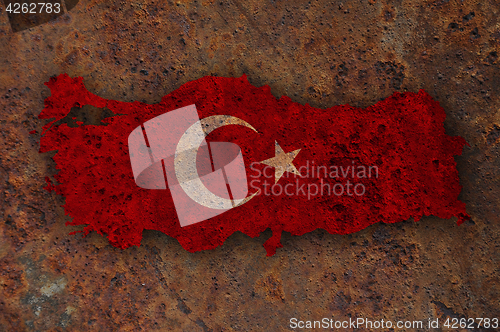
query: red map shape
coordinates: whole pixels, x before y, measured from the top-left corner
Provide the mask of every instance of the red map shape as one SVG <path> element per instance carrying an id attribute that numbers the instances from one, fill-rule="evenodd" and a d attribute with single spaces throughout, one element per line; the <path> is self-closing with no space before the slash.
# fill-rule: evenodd
<path id="1" fill-rule="evenodd" d="M 417 221 L 423 216 L 433 215 L 445 219 L 457 216 L 459 224 L 468 219 L 464 203 L 457 199 L 461 189 L 454 155 L 460 155 L 466 141 L 461 137 L 451 137 L 445 134 L 443 123 L 445 119 L 445 110 L 424 91 L 398 93 L 365 109 L 344 105 L 321 109 L 295 103 L 286 95 L 277 100 L 271 93 L 269 86 L 257 87 L 251 85 L 245 76 L 238 78 L 205 77 L 185 84 L 153 105 L 137 102 L 129 103 L 104 99 L 87 91 L 81 77 L 72 78 L 64 73 L 46 83 L 52 92 L 38 118 L 55 120 L 45 125 L 42 135 L 40 152 L 58 150 L 54 158 L 59 170 L 55 177 L 58 183 L 54 185 L 47 177 L 47 190 L 53 190 L 66 198 L 65 211 L 74 219 L 68 225 L 85 225 L 84 236 L 93 230 L 107 237 L 112 245 L 124 249 L 134 245 L 139 246 L 145 229 L 157 230 L 175 238 L 189 252 L 216 248 L 237 230 L 254 238 L 269 227 L 272 231 L 272 236 L 264 245 L 268 255 L 273 255 L 280 244 L 282 230 L 298 236 L 321 227 L 330 233 L 345 234 L 356 232 L 378 222 L 394 223 L 413 218 Z M 148 120 L 166 112 L 195 103 L 201 119 L 213 115 L 228 114 L 242 119 L 256 128 L 258 134 L 242 126 L 226 126 L 211 133 L 206 140 L 234 142 L 241 147 L 249 175 L 248 164 L 275 157 L 275 140 L 286 152 L 302 149 L 293 162 L 297 169 L 308 164 L 343 167 L 355 165 L 377 166 L 379 177 L 353 179 L 366 187 L 365 195 L 317 195 L 309 198 L 303 195 L 266 195 L 262 192 L 247 203 L 208 220 L 185 227 L 180 227 L 169 190 L 148 190 L 140 188 L 134 182 L 127 143 L 131 131 Z M 107 125 L 82 125 L 75 127 L 53 124 L 67 115 L 72 108 L 85 106 L 106 107 L 117 115 L 101 121 Z M 283 176 L 278 182 L 283 188 L 287 183 L 303 185 L 345 183 L 349 178 L 334 178 Z M 259 178 L 259 187 L 275 184 L 272 178 Z"/>

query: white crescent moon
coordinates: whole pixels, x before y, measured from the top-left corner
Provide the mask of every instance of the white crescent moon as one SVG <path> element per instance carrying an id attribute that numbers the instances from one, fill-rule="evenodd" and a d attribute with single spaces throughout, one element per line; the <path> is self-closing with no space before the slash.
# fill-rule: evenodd
<path id="1" fill-rule="evenodd" d="M 258 194 L 260 190 L 246 198 L 233 200 L 224 198 L 216 195 L 206 188 L 199 176 L 196 165 L 197 153 L 205 138 L 209 133 L 218 128 L 228 125 L 239 125 L 244 126 L 257 132 L 255 128 L 243 120 L 229 115 L 217 115 L 204 118 L 198 121 L 189 127 L 178 142 L 175 153 L 174 164 L 175 173 L 179 184 L 187 195 L 193 200 L 199 204 L 212 209 L 221 209 L 228 210 L 234 207 L 244 204 Z"/>

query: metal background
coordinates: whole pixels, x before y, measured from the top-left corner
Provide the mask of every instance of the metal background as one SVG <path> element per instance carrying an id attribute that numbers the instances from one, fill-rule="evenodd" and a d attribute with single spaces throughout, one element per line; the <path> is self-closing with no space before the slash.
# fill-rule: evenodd
<path id="1" fill-rule="evenodd" d="M 499 89 L 500 4 L 496 0 L 362 1 L 137 1 L 80 1 L 73 10 L 48 23 L 13 34 L 2 3 L 0 14 L 0 331 L 141 331 L 288 331 L 290 317 L 313 320 L 322 317 L 425 320 L 429 318 L 500 317 L 499 165 L 500 134 Z M 331 235 L 319 230 L 297 238 L 285 233 L 276 255 L 268 258 L 262 245 L 271 235 L 269 231 L 254 239 L 237 232 L 221 248 L 192 254 L 182 249 L 176 240 L 158 232 L 145 231 L 141 247 L 121 250 L 108 245 L 106 238 L 92 232 L 87 238 L 67 235 L 77 227 L 65 227 L 64 199 L 42 189 L 44 178 L 58 172 L 50 154 L 38 154 L 39 134 L 28 134 L 44 125 L 37 118 L 50 91 L 43 85 L 51 76 L 66 72 L 71 76 L 83 76 L 88 89 L 103 98 L 154 103 L 184 83 L 207 75 L 239 76 L 245 73 L 254 86 L 270 85 L 274 96 L 288 95 L 294 101 L 322 108 L 345 103 L 364 108 L 398 91 L 426 90 L 446 109 L 446 133 L 463 136 L 470 145 L 457 160 L 463 190 L 460 196 L 473 220 L 457 227 L 455 220 L 442 220 L 431 217 L 391 225 L 377 224 L 350 236 Z M 79 119 L 91 124 L 104 115 L 93 109 Z"/>

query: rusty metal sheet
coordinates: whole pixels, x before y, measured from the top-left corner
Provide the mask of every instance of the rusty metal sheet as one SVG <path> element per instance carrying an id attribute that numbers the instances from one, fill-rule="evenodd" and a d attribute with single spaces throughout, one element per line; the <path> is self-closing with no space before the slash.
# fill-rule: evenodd
<path id="1" fill-rule="evenodd" d="M 411 320 L 481 317 L 500 317 L 500 238 L 500 156 L 500 76 L 498 56 L 500 43 L 499 4 L 496 0 L 356 1 L 159 1 L 119 1 L 81 0 L 68 12 L 47 23 L 13 33 L 4 3 L 0 3 L 0 322 L 0 331 L 143 331 L 291 331 L 289 319 L 316 320 L 324 317 Z M 182 84 L 206 75 L 239 76 L 245 73 L 253 85 L 270 85 L 274 96 L 288 95 L 294 101 L 322 108 L 345 103 L 364 108 L 397 91 L 427 90 L 446 110 L 445 130 L 450 135 L 462 135 L 470 145 L 456 161 L 463 187 L 461 197 L 473 219 L 458 227 L 454 221 L 427 217 L 416 223 L 411 220 L 398 224 L 378 224 L 350 236 L 331 235 L 319 230 L 296 238 L 285 233 L 278 254 L 267 258 L 262 244 L 271 236 L 269 231 L 254 239 L 236 233 L 216 250 L 192 253 L 183 250 L 176 240 L 158 232 L 146 231 L 141 246 L 122 250 L 110 246 L 105 238 L 93 233 L 85 238 L 67 234 L 78 228 L 65 226 L 64 199 L 43 189 L 44 178 L 58 172 L 50 154 L 38 154 L 38 141 L 42 123 L 37 117 L 50 90 L 42 84 L 63 71 L 72 76 L 83 76 L 88 89 L 103 98 L 153 103 Z M 88 108 L 88 115 L 78 114 L 88 124 L 105 115 Z"/>

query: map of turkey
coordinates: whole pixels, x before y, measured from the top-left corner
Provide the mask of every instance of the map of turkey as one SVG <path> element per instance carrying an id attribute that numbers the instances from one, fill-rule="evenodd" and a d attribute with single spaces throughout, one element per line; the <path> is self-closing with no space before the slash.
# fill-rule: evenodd
<path id="1" fill-rule="evenodd" d="M 53 181 L 47 178 L 47 189 L 65 197 L 64 210 L 73 218 L 69 225 L 85 225 L 84 236 L 93 230 L 106 236 L 111 244 L 124 249 L 141 243 L 143 229 L 157 230 L 176 238 L 185 250 L 192 252 L 218 247 L 237 230 L 254 238 L 269 227 L 273 235 L 264 245 L 268 255 L 273 255 L 281 245 L 280 240 L 283 231 L 299 235 L 321 228 L 330 233 L 345 234 L 356 232 L 378 222 L 391 223 L 432 215 L 446 219 L 457 217 L 459 224 L 468 219 L 464 203 L 457 199 L 461 189 L 454 156 L 460 155 L 466 142 L 462 137 L 449 137 L 442 126 L 446 116 L 443 108 L 424 91 L 398 93 L 365 109 L 343 105 L 320 109 L 296 103 L 286 96 L 276 99 L 268 86 L 253 87 L 244 76 L 237 78 L 205 77 L 185 84 L 163 98 L 159 104 L 131 103 L 103 99 L 86 90 L 81 77 L 72 78 L 63 73 L 46 83 L 52 92 L 38 118 L 52 120 L 44 126 L 40 143 L 40 153 L 58 150 L 54 157 L 58 171 Z M 151 156 L 151 165 L 163 166 L 162 185 L 155 187 L 141 180 L 134 166 L 138 163 L 128 137 L 134 132 L 145 139 L 142 148 L 153 152 L 147 125 L 151 120 L 187 107 L 199 117 L 207 148 L 218 142 L 227 142 L 238 148 L 244 178 L 246 172 L 245 198 L 224 201 L 234 204 L 218 214 L 213 214 L 207 219 L 181 225 L 180 212 L 167 166 L 168 158 Z M 115 115 L 102 120 L 102 125 L 91 125 L 75 122 L 73 126 L 61 122 L 73 109 L 87 105 L 110 110 Z M 189 206 L 188 212 L 197 212 L 203 205 L 218 208 L 201 201 Z M 179 182 L 184 191 L 194 198 L 203 186 L 191 192 Z M 162 123 L 171 128 L 176 129 L 176 121 L 166 120 Z M 199 163 L 201 152 L 194 152 L 193 163 Z"/>

